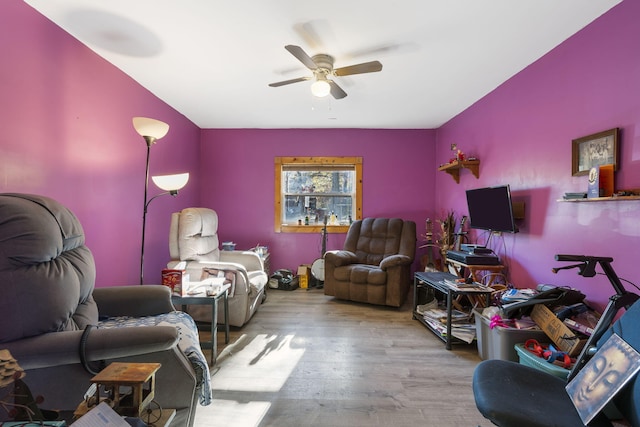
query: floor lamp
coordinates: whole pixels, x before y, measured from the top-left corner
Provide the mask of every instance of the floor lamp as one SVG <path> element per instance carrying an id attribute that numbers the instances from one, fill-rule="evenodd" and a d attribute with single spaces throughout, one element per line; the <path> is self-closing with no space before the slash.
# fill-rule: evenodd
<path id="1" fill-rule="evenodd" d="M 148 198 L 149 164 L 150 156 L 150 148 L 159 139 L 165 136 L 169 129 L 169 125 L 158 120 L 142 117 L 133 117 L 133 125 L 135 129 L 145 140 L 147 147 L 145 178 L 144 201 L 142 229 L 141 255 L 140 258 L 140 285 L 143 285 L 144 265 L 144 257 L 146 222 L 146 218 L 149 204 L 157 197 L 168 194 L 174 196 L 178 194 L 178 190 L 182 189 L 187 183 L 190 175 L 186 173 L 171 175 L 153 176 L 152 179 L 155 185 L 165 191 L 149 199 Z"/>

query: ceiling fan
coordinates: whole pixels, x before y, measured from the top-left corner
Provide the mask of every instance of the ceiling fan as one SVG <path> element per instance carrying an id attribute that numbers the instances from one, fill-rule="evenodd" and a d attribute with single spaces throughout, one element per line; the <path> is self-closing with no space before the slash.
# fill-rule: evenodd
<path id="1" fill-rule="evenodd" d="M 300 47 L 295 45 L 286 45 L 285 48 L 289 52 L 313 72 L 313 76 L 307 76 L 278 82 L 269 84 L 270 87 L 277 87 L 294 83 L 316 79 L 310 88 L 314 96 L 321 97 L 327 96 L 329 93 L 336 99 L 341 99 L 347 96 L 347 93 L 330 78 L 351 75 L 375 72 L 381 71 L 383 65 L 378 61 L 374 61 L 333 69 L 334 58 L 327 54 L 318 54 L 311 57 Z"/>

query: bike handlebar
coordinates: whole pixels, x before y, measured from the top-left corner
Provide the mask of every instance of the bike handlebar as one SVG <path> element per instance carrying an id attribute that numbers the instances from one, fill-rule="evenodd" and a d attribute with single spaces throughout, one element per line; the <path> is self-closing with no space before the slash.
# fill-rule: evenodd
<path id="1" fill-rule="evenodd" d="M 628 308 L 639 299 L 638 295 L 626 291 L 620 279 L 611 265 L 613 258 L 609 257 L 602 257 L 579 255 L 557 254 L 555 257 L 556 261 L 568 261 L 576 264 L 553 268 L 552 272 L 556 273 L 560 270 L 578 268 L 578 274 L 584 277 L 594 277 L 596 274 L 595 268 L 598 263 L 609 280 L 616 293 L 609 298 L 609 302 L 604 312 L 596 325 L 592 334 L 588 339 L 567 379 L 571 380 L 586 363 L 590 359 L 598 341 L 602 336 L 608 327 L 612 324 L 617 313 L 622 308 Z"/>
<path id="2" fill-rule="evenodd" d="M 596 273 L 595 269 L 597 264 L 599 264 L 615 290 L 617 295 L 623 295 L 627 293 L 620 279 L 615 272 L 611 264 L 614 258 L 608 257 L 603 257 L 579 255 L 560 254 L 556 254 L 554 258 L 558 261 L 563 261 L 578 262 L 578 264 L 553 268 L 551 272 L 556 273 L 560 270 L 578 268 L 579 272 L 578 274 L 584 277 L 594 277 Z"/>
<path id="3" fill-rule="evenodd" d="M 602 257 L 579 255 L 557 254 L 555 256 L 555 260 L 558 261 L 581 262 L 602 262 L 609 263 L 613 261 L 613 258 L 609 257 Z"/>

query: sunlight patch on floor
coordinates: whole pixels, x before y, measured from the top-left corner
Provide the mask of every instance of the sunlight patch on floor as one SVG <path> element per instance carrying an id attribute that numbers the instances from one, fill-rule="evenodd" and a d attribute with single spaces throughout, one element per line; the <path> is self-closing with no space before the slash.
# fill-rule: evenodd
<path id="1" fill-rule="evenodd" d="M 261 334 L 247 342 L 241 339 L 234 349 L 230 349 L 231 353 L 221 361 L 217 371 L 212 377 L 214 396 L 216 390 L 235 391 L 276 392 L 280 390 L 305 352 L 304 348 L 299 341 L 295 340 L 293 335 Z"/>
<path id="2" fill-rule="evenodd" d="M 234 401 L 226 400 L 213 399 L 212 404 L 205 407 L 199 406 L 196 412 L 195 426 L 223 426 L 246 427 L 258 427 L 270 407 L 270 402 L 247 402 L 243 403 Z"/>

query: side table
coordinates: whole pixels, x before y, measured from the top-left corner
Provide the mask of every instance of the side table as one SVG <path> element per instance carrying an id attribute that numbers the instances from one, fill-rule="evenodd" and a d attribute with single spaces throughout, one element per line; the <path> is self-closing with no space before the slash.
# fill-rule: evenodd
<path id="1" fill-rule="evenodd" d="M 270 277 L 271 273 L 270 258 L 270 253 L 269 252 L 265 253 L 261 256 L 261 259 L 263 263 L 263 269 L 267 276 Z"/>
<path id="2" fill-rule="evenodd" d="M 413 319 L 420 321 L 425 326 L 443 341 L 447 350 L 451 350 L 453 342 L 458 342 L 459 340 L 452 336 L 452 315 L 454 298 L 460 295 L 471 295 L 485 298 L 487 306 L 490 301 L 490 296 L 494 289 L 487 287 L 479 289 L 473 288 L 458 288 L 447 284 L 446 280 L 454 280 L 458 277 L 446 272 L 416 272 L 414 275 L 414 300 Z M 418 289 L 430 288 L 445 295 L 446 299 L 446 332 L 442 334 L 427 322 L 422 314 L 417 312 L 417 301 Z"/>
<path id="3" fill-rule="evenodd" d="M 215 295 L 210 296 L 205 293 L 201 293 L 193 295 L 181 296 L 173 295 L 172 298 L 173 305 L 182 305 L 182 311 L 187 312 L 187 305 L 211 305 L 212 309 L 211 326 L 211 341 L 201 341 L 201 349 L 211 349 L 211 367 L 215 364 L 217 356 L 217 326 L 218 302 L 222 297 L 224 305 L 224 316 L 225 338 L 225 343 L 229 342 L 228 300 L 228 292 L 230 288 L 230 284 L 224 284 Z"/>
<path id="4" fill-rule="evenodd" d="M 263 265 L 263 270 L 267 276 L 268 281 L 271 276 L 271 275 L 270 252 L 260 252 L 256 251 L 260 257 Z M 267 291 L 269 288 L 268 282 L 264 287 L 262 301 L 260 302 L 264 303 L 267 297 Z"/>

